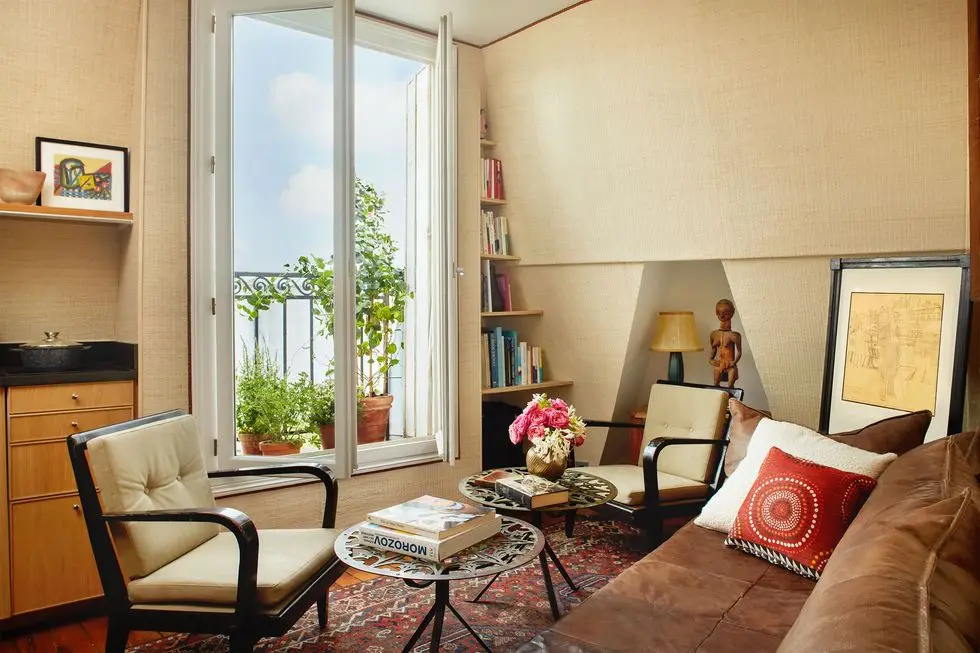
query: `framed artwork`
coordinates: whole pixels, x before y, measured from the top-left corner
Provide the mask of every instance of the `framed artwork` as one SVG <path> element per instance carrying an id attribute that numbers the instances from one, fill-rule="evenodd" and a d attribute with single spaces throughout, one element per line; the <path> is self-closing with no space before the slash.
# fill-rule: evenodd
<path id="1" fill-rule="evenodd" d="M 901 258 L 831 259 L 831 286 L 826 355 L 819 429 L 827 434 L 857 429 L 877 420 L 925 409 L 934 415 L 925 439 L 932 440 L 962 430 L 970 311 L 969 292 L 969 257 L 964 255 Z"/>
<path id="2" fill-rule="evenodd" d="M 129 210 L 129 154 L 127 148 L 114 146 L 36 137 L 36 170 L 47 173 L 38 201 L 41 206 L 125 212 Z"/>

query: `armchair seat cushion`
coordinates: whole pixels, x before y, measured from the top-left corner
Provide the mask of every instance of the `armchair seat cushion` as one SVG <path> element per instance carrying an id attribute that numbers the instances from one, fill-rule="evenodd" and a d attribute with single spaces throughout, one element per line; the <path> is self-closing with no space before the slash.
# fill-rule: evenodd
<path id="1" fill-rule="evenodd" d="M 229 531 L 221 533 L 145 577 L 131 581 L 128 585 L 129 600 L 136 604 L 148 603 L 234 605 L 237 599 L 239 552 L 237 540 Z M 335 557 L 334 547 L 337 531 L 330 529 L 291 529 L 287 530 L 258 530 L 259 554 L 257 576 L 257 597 L 260 605 L 267 608 L 279 605 L 298 590 Z"/>
<path id="2" fill-rule="evenodd" d="M 604 479 L 615 485 L 618 491 L 614 501 L 631 506 L 643 506 L 645 497 L 645 492 L 643 468 L 637 465 L 601 465 L 594 467 L 583 468 L 579 470 Z M 668 503 L 678 501 L 705 498 L 709 492 L 709 485 L 661 471 L 658 474 L 659 498 L 660 503 Z"/>

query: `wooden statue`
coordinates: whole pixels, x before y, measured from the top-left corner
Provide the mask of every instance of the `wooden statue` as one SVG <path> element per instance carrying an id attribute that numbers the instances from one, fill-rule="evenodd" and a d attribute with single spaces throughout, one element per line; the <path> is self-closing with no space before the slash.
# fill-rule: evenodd
<path id="1" fill-rule="evenodd" d="M 710 364 L 713 368 L 714 386 L 721 386 L 723 382 L 727 382 L 728 387 L 733 387 L 738 378 L 737 364 L 742 354 L 741 334 L 731 330 L 731 320 L 735 313 L 734 303 L 727 299 L 721 299 L 716 304 L 716 315 L 720 322 L 719 328 L 711 332 L 709 339 L 711 355 Z"/>

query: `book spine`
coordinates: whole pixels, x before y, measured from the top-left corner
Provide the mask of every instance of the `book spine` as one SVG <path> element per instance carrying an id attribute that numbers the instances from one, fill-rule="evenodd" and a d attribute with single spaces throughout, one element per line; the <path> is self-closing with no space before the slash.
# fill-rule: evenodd
<path id="1" fill-rule="evenodd" d="M 503 497 L 514 501 L 524 507 L 530 509 L 532 508 L 532 497 L 512 487 L 499 483 L 495 483 L 495 492 Z"/>
<path id="2" fill-rule="evenodd" d="M 497 338 L 495 333 L 486 334 L 489 342 L 488 350 L 489 354 L 489 365 L 490 387 L 495 388 L 499 387 L 498 367 L 497 348 Z"/>
<path id="3" fill-rule="evenodd" d="M 436 533 L 427 532 L 423 532 L 411 526 L 394 520 L 388 519 L 382 516 L 380 517 L 373 513 L 369 513 L 368 520 L 372 523 L 390 529 L 412 533 L 426 537 L 435 537 Z"/>
<path id="4" fill-rule="evenodd" d="M 502 387 L 506 386 L 505 379 L 505 356 L 502 331 L 502 327 L 496 327 L 494 335 L 496 343 L 497 353 L 496 359 L 497 367 L 497 379 L 498 387 Z"/>
<path id="5" fill-rule="evenodd" d="M 439 561 L 438 548 L 430 543 L 406 533 L 397 533 L 391 532 L 381 533 L 371 529 L 361 529 L 359 533 L 359 538 L 362 543 L 372 547 L 404 554 L 415 557 L 437 562 Z"/>

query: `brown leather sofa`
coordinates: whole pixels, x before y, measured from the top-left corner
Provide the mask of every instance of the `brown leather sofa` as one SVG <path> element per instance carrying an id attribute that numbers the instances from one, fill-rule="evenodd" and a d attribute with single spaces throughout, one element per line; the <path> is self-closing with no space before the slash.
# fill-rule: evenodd
<path id="1" fill-rule="evenodd" d="M 980 430 L 930 442 L 900 456 L 882 475 L 877 486 L 838 546 L 817 583 L 723 545 L 724 534 L 688 524 L 655 550 L 544 632 L 518 650 L 579 652 L 634 651 L 720 653 L 777 651 L 781 653 L 898 651 L 970 653 L 980 648 Z"/>

